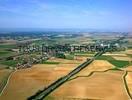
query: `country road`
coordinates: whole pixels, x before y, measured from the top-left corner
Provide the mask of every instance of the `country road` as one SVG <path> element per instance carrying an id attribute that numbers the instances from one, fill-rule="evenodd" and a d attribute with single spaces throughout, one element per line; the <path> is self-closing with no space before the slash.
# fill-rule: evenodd
<path id="1" fill-rule="evenodd" d="M 65 76 L 60 78 L 51 84 L 43 90 L 39 91 L 34 95 L 28 98 L 28 100 L 42 100 L 47 96 L 53 91 L 60 86 L 66 82 L 73 76 L 79 72 L 90 64 L 97 58 L 106 52 L 108 52 L 106 51 L 110 48 L 105 48 L 101 51 L 96 53 L 93 58 L 90 59 L 86 61 L 80 65 L 68 74 Z M 115 43 L 117 43 L 124 39 L 126 37 L 120 37 L 119 39 L 111 42 L 110 44 L 113 45 Z"/>
<path id="2" fill-rule="evenodd" d="M 93 58 L 86 61 L 80 65 L 68 74 L 65 76 L 58 79 L 58 80 L 51 84 L 43 90 L 41 91 L 40 91 L 33 96 L 29 97 L 28 100 L 42 100 L 44 98 L 54 90 L 70 79 L 70 78 L 79 72 L 93 62 L 97 57 L 101 56 L 104 52 L 105 51 L 101 51 L 97 53 L 96 53 L 94 57 Z"/>

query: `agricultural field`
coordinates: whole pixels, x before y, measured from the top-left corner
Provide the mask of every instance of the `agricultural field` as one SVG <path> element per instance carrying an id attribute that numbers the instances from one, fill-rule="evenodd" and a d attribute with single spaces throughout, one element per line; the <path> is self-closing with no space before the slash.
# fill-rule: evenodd
<path id="1" fill-rule="evenodd" d="M 0 69 L 0 94 L 2 92 L 7 83 L 8 79 L 8 78 L 12 72 L 12 70 L 6 69 Z"/>
<path id="2" fill-rule="evenodd" d="M 126 78 L 128 86 L 128 88 L 130 92 L 131 96 L 132 94 L 132 72 L 128 72 L 128 74 Z"/>
<path id="3" fill-rule="evenodd" d="M 95 99 L 108 100 L 106 99 L 113 100 L 118 100 L 116 99 L 124 100 L 128 100 L 129 98 L 125 90 L 124 85 L 122 80 L 123 72 L 121 71 L 108 71 L 106 72 L 96 72 L 92 75 L 89 77 L 84 75 L 76 78 L 69 81 L 65 84 L 59 88 L 54 91 L 49 97 L 55 98 L 53 99 L 56 100 L 70 100 L 75 99 L 79 100 L 84 99 L 97 100 Z"/>
<path id="4" fill-rule="evenodd" d="M 13 48 L 15 48 L 15 44 L 14 43 L 12 44 L 13 43 L 9 44 L 11 43 L 5 44 L 7 43 L 4 43 L 0 44 L 0 68 L 12 66 L 15 61 L 12 60 L 8 61 L 5 60 L 6 58 L 17 54 L 17 53 L 12 51 Z"/>
<path id="5" fill-rule="evenodd" d="M 0 100 L 132 100 L 132 0 L 63 0 L 0 0 Z"/>
<path id="6" fill-rule="evenodd" d="M 128 67 L 127 66 L 132 64 L 131 62 L 131 58 L 128 57 L 125 57 L 125 58 L 124 57 L 122 57 L 122 55 L 120 56 L 120 55 L 117 55 L 113 57 L 113 56 L 110 56 L 110 55 L 102 55 L 102 56 L 100 56 L 99 58 L 97 58 L 97 60 L 106 60 L 118 68 Z M 129 58 L 129 60 L 126 59 L 125 58 Z M 122 59 L 121 59 L 122 58 Z M 125 60 L 124 59 L 125 59 Z"/>
<path id="7" fill-rule="evenodd" d="M 85 76 L 86 75 L 87 76 L 91 74 L 95 71 L 95 72 L 98 71 L 96 72 L 101 71 L 103 71 L 111 69 L 115 68 L 113 67 L 116 67 L 107 61 L 103 60 L 96 60 L 87 67 L 73 77 L 74 78 L 80 76 Z"/>
<path id="8" fill-rule="evenodd" d="M 42 89 L 60 77 L 65 75 L 75 68 L 78 64 L 76 60 L 74 64 L 74 61 L 71 62 L 70 60 L 56 59 L 52 59 L 46 62 L 49 62 L 45 64 L 38 64 L 33 66 L 32 68 L 20 70 L 14 73 L 10 79 L 10 81 L 2 96 L 1 95 L 0 99 L 4 99 L 6 100 L 11 99 L 11 98 L 15 100 L 14 96 L 16 99 L 17 100 L 17 98 L 22 98 L 19 100 L 23 100 L 25 99 L 36 92 L 37 90 Z M 59 64 L 57 63 L 56 65 L 55 61 L 59 62 Z M 28 95 L 26 92 L 24 91 L 28 91 Z M 18 84 L 15 84 L 16 83 Z"/>
<path id="9" fill-rule="evenodd" d="M 10 50 L 16 47 L 14 46 L 16 45 L 8 44 L 0 44 L 0 58 L 11 56 L 15 54 L 16 53 Z"/>
<path id="10" fill-rule="evenodd" d="M 18 37 L 18 40 L 12 41 L 14 42 L 1 44 L 0 45 L 0 88 L 2 92 L 0 92 L 0 100 L 19 100 L 25 100 L 29 97 L 38 92 L 36 91 L 42 90 L 58 79 L 66 75 L 72 71 L 84 62 L 88 60 L 92 59 L 97 52 L 93 50 L 85 52 L 81 51 L 70 52 L 64 52 L 66 53 L 60 52 L 64 55 L 50 55 L 48 59 L 41 60 L 42 58 L 42 50 L 36 52 L 24 53 L 22 54 L 16 51 L 12 51 L 12 49 L 20 49 L 16 46 L 16 42 L 22 43 L 22 45 L 27 45 L 31 46 L 36 45 L 42 46 L 42 44 L 49 45 L 53 46 L 57 44 L 64 45 L 64 44 L 79 45 L 86 45 L 90 44 L 99 43 L 103 40 L 109 41 L 111 39 L 117 39 L 117 37 L 111 36 L 95 36 L 91 35 L 87 36 L 83 35 L 79 36 L 67 36 L 67 37 L 59 35 L 53 35 L 49 36 L 39 37 L 34 37 L 36 38 L 25 36 L 23 40 L 22 37 Z M 123 51 L 115 51 L 107 52 L 101 56 L 97 58 L 89 65 L 72 77 L 66 82 L 61 86 L 54 91 L 43 100 L 72 100 L 92 99 L 115 100 L 130 100 L 130 93 L 132 96 L 132 82 L 131 77 L 132 77 L 131 73 L 132 69 L 132 49 L 128 48 Z M 26 67 L 18 69 L 17 70 L 16 65 L 23 63 L 25 64 L 33 62 L 34 58 L 41 61 L 34 63 L 29 67 Z M 15 58 L 16 59 L 4 59 L 16 55 L 21 54 Z"/>

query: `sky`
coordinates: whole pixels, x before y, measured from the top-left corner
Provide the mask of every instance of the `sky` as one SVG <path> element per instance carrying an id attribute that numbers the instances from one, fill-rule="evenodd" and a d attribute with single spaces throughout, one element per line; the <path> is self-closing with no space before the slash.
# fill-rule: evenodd
<path id="1" fill-rule="evenodd" d="M 115 30 L 128 31 L 132 31 L 132 0 L 0 0 L 0 28 L 55 28 L 59 29 L 68 28 L 91 29 L 102 29 Z"/>

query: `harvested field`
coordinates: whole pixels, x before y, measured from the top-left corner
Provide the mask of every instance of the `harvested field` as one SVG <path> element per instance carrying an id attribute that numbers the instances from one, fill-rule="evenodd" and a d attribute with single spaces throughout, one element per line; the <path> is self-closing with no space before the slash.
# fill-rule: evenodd
<path id="1" fill-rule="evenodd" d="M 76 75 L 73 77 L 77 76 L 84 75 L 89 75 L 91 72 L 96 71 L 102 71 L 107 70 L 115 67 L 113 66 L 115 65 L 113 65 L 107 61 L 103 60 L 96 60 L 89 65 L 87 66 L 89 67 L 87 67 L 80 72 Z"/>
<path id="2" fill-rule="evenodd" d="M 95 73 L 91 76 L 89 77 L 79 77 L 70 81 L 66 83 L 56 90 L 50 95 L 48 96 L 55 98 L 55 100 L 80 100 L 84 99 L 89 100 L 93 99 L 110 100 L 129 100 L 129 97 L 128 97 L 124 87 L 123 81 L 122 79 L 123 71 L 107 71 L 109 72 L 103 72 Z"/>
<path id="3" fill-rule="evenodd" d="M 2 45 L 7 45 L 16 44 L 17 42 L 18 41 L 14 40 L 10 39 L 12 40 L 0 40 L 0 43 L 2 43 Z"/>
<path id="4" fill-rule="evenodd" d="M 59 64 L 58 67 L 54 68 L 54 70 L 67 71 L 69 70 L 70 71 L 74 69 L 79 65 L 77 64 Z"/>
<path id="5" fill-rule="evenodd" d="M 130 61 L 132 60 L 132 58 L 131 58 L 127 56 L 122 57 L 124 56 L 112 56 L 113 58 L 117 60 Z"/>
<path id="6" fill-rule="evenodd" d="M 132 54 L 132 49 L 128 50 L 126 50 L 125 53 L 128 54 Z"/>
<path id="7" fill-rule="evenodd" d="M 106 53 L 102 55 L 111 56 L 121 56 L 126 57 L 128 55 L 121 53 Z"/>
<path id="8" fill-rule="evenodd" d="M 90 58 L 92 57 L 86 56 L 75 56 L 75 60 L 78 62 L 82 62 L 81 63 L 85 61 L 86 61 L 87 58 L 91 59 Z"/>
<path id="9" fill-rule="evenodd" d="M 19 70 L 13 74 L 5 90 L 0 98 L 2 100 L 19 100 L 24 100 L 28 97 L 36 93 L 37 91 L 42 89 L 47 86 L 60 77 L 61 77 L 67 74 L 72 70 L 78 66 L 79 64 L 83 62 L 84 61 L 69 60 L 59 59 L 53 58 L 48 61 L 50 61 L 61 62 L 58 64 L 38 64 L 33 66 L 32 68 Z M 122 72 L 116 71 L 110 71 L 107 73 L 105 72 L 103 76 L 103 72 L 99 74 L 100 73 L 93 74 L 93 76 L 89 77 L 85 77 L 79 78 L 69 81 L 66 85 L 66 87 L 68 83 L 70 86 L 68 85 L 68 88 L 65 88 L 65 87 L 65 83 L 64 86 L 64 88 L 60 88 L 63 87 L 63 85 L 59 88 L 57 90 L 58 92 L 53 93 L 50 98 L 54 97 L 57 98 L 56 100 L 63 100 L 61 97 L 67 100 L 75 98 L 83 98 L 81 99 L 87 98 L 94 99 L 103 98 L 101 95 L 101 93 L 106 95 L 104 98 L 105 99 L 106 98 L 107 100 L 107 96 L 113 99 L 113 98 L 117 99 L 117 95 L 118 96 L 122 98 L 128 98 L 124 96 L 125 94 L 122 89 L 123 87 L 119 80 L 122 80 L 118 77 L 122 74 Z M 84 76 L 88 75 L 93 71 L 102 71 L 113 68 L 114 66 L 107 61 L 103 60 L 95 60 L 95 61 L 79 73 L 78 72 L 77 76 Z M 90 92 L 88 92 L 92 90 L 91 86 L 95 87 L 94 88 L 95 91 L 96 87 L 98 91 L 102 91 L 100 92 L 96 92 L 94 95 L 94 91 Z M 113 95 L 112 96 L 110 92 L 114 93 L 112 92 L 115 91 L 122 91 L 120 92 L 114 92 L 115 94 Z M 107 86 L 103 84 L 107 84 L 109 85 L 106 87 L 101 87 L 103 86 Z M 59 99 L 56 97 L 60 95 Z M 114 84 L 108 84 L 109 83 L 116 83 Z M 79 86 L 82 85 L 81 87 L 76 87 Z M 90 85 L 86 84 L 89 83 L 90 83 Z M 112 78 L 113 76 L 113 80 L 111 80 Z M 71 84 L 69 83 L 74 82 Z M 60 89 L 62 90 L 60 91 L 59 91 Z M 108 92 L 108 93 L 106 92 L 107 90 Z M 118 88 L 120 87 L 121 89 Z M 77 89 L 72 89 L 75 88 Z M 76 91 L 75 93 L 73 92 Z M 62 91 L 62 96 L 61 94 Z M 97 80 L 96 78 L 97 76 Z M 80 93 L 79 91 L 80 89 Z"/>
<path id="10" fill-rule="evenodd" d="M 52 58 L 47 61 L 59 62 L 63 64 L 79 64 L 86 60 L 86 57 L 77 57 L 81 60 L 75 59 L 77 60 L 70 60 L 57 58 Z"/>
<path id="11" fill-rule="evenodd" d="M 132 71 L 132 66 L 128 66 L 128 67 L 122 69 L 128 71 Z"/>
<path id="12" fill-rule="evenodd" d="M 2 100 L 18 100 L 19 97 L 19 100 L 26 100 L 26 98 L 32 95 L 39 90 L 42 89 L 51 83 L 56 80 L 60 77 L 66 75 L 71 70 L 77 66 L 77 64 L 61 64 L 55 65 L 51 64 L 53 65 L 43 64 L 40 64 L 36 65 L 29 69 L 25 69 L 19 70 L 17 72 L 13 74 L 7 87 L 0 98 Z"/>

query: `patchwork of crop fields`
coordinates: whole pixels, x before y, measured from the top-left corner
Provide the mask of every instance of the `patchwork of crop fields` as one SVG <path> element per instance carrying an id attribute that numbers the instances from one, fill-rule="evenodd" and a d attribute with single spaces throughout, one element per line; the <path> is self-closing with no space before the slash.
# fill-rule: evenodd
<path id="1" fill-rule="evenodd" d="M 131 48 L 127 49 L 127 50 L 119 52 L 108 52 L 104 54 L 96 59 L 88 66 L 77 74 L 70 78 L 65 84 L 58 88 L 45 98 L 44 100 L 83 100 L 88 99 L 92 100 L 96 99 L 111 100 L 127 100 L 131 99 L 132 93 L 132 50 Z M 88 59 L 92 58 L 94 56 L 96 52 L 79 52 L 65 53 L 65 59 L 55 57 L 51 57 L 47 60 L 42 61 L 38 64 L 34 64 L 31 68 L 16 70 L 15 67 L 17 65 L 18 61 L 11 59 L 7 60 L 3 60 L 3 58 L 9 57 L 17 54 L 18 53 L 11 50 L 12 49 L 16 47 L 14 40 L 12 43 L 8 43 L 1 45 L 0 46 L 0 100 L 19 100 L 25 100 L 29 97 L 36 93 L 38 90 L 42 90 L 59 78 L 66 75 L 71 71 Z M 45 41 L 47 44 L 51 44 L 53 45 L 57 43 L 66 44 L 64 43 L 80 44 L 91 43 L 95 43 L 95 42 L 97 38 L 80 37 L 68 38 L 65 39 L 63 38 L 56 37 L 52 39 L 43 41 L 41 40 L 32 41 L 34 42 L 31 44 L 43 44 Z M 41 54 L 38 52 L 31 55 L 21 55 L 26 58 L 31 57 L 29 58 L 37 57 Z M 22 59 L 23 58 L 18 59 L 21 61 Z"/>

